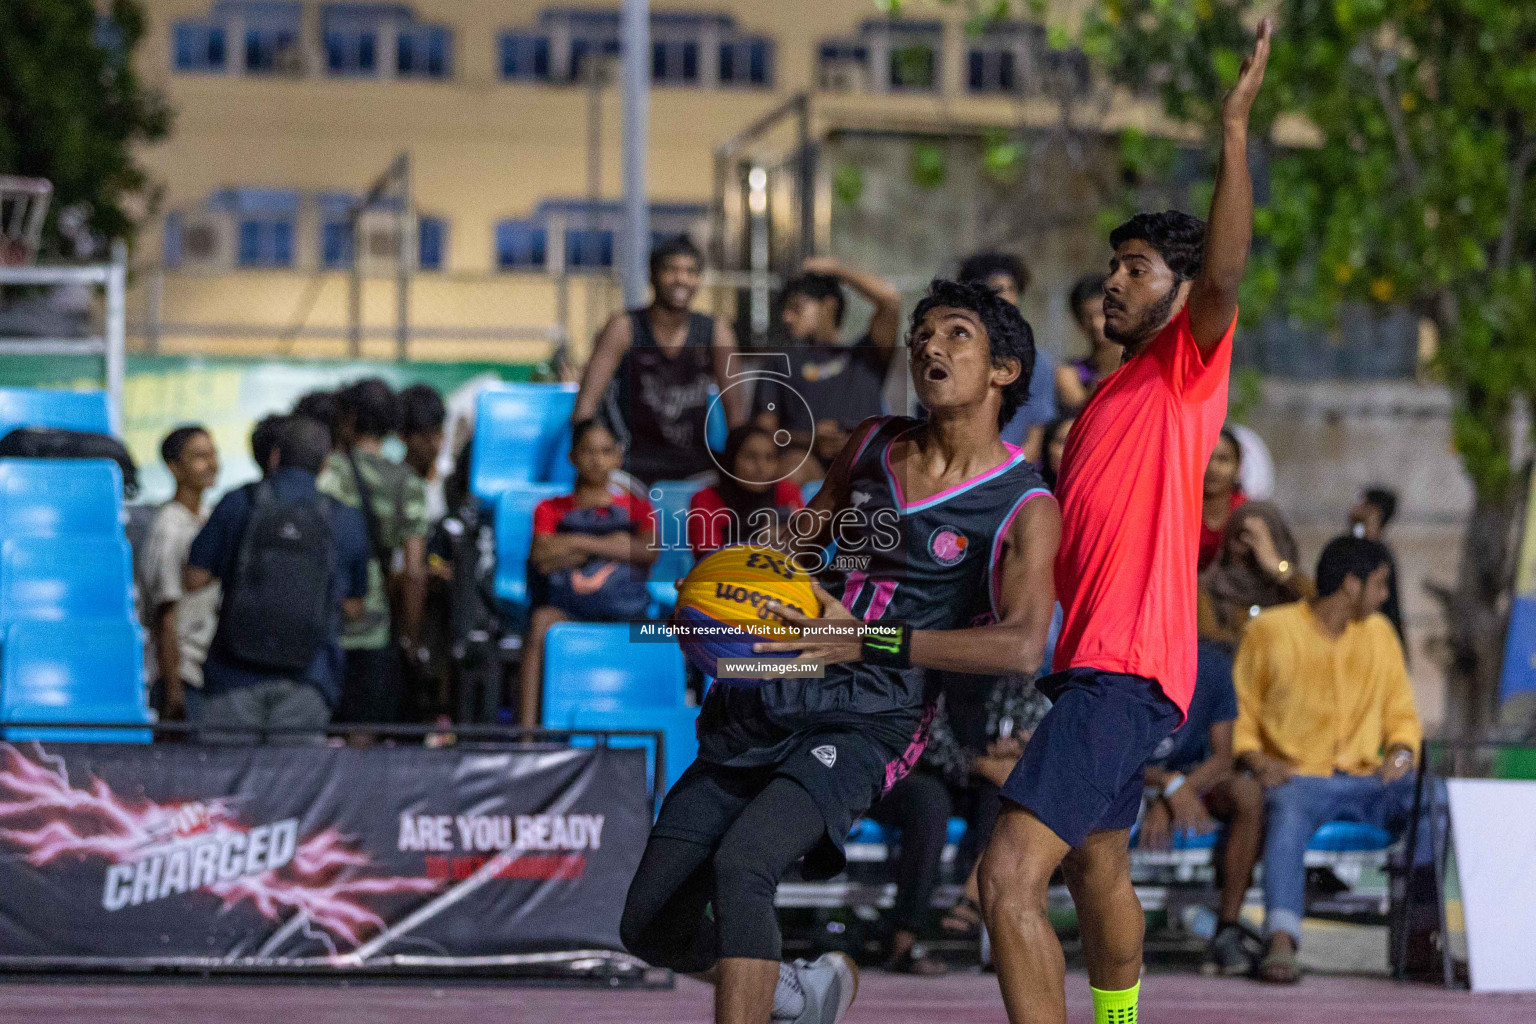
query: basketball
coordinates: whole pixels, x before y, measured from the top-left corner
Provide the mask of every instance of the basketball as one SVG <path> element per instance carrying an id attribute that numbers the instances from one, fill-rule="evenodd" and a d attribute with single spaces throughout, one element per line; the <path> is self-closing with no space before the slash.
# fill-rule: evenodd
<path id="1" fill-rule="evenodd" d="M 767 603 L 772 600 L 811 618 L 819 615 L 819 603 L 812 589 L 810 577 L 792 566 L 783 552 L 751 545 L 736 545 L 719 550 L 696 564 L 679 589 L 676 619 L 683 625 L 711 627 L 711 637 L 684 636 L 679 639 L 688 661 L 707 676 L 716 676 L 716 658 L 753 657 L 753 644 L 770 636 L 767 629 L 754 629 L 754 623 L 770 621 Z M 761 685 L 763 679 L 729 679 L 729 685 Z M 792 658 L 794 653 L 782 652 L 758 657 Z"/>

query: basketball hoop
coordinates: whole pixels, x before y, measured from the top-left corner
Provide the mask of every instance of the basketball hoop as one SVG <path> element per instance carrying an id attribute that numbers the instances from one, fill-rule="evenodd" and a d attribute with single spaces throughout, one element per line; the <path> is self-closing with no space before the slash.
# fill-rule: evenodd
<path id="1" fill-rule="evenodd" d="M 24 266 L 32 264 L 35 260 L 53 188 L 47 179 L 0 176 L 0 266 Z"/>

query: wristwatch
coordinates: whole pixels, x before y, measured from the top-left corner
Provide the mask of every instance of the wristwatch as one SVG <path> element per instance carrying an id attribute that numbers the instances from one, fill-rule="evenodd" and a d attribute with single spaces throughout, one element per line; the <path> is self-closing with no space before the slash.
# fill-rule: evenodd
<path id="1" fill-rule="evenodd" d="M 1394 767 L 1404 766 L 1405 767 L 1411 764 L 1413 760 L 1413 755 L 1411 751 L 1403 748 L 1398 748 L 1391 753 L 1389 759 L 1389 763 Z"/>

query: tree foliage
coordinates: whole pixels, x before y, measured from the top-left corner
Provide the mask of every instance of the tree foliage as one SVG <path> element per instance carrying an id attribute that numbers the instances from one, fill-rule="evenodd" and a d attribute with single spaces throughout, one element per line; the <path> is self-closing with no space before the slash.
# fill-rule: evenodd
<path id="1" fill-rule="evenodd" d="M 1502 0 L 1280 0 L 1279 31 L 1255 122 L 1261 131 L 1282 111 L 1303 116 L 1319 135 L 1319 145 L 1270 151 L 1270 197 L 1256 214 L 1255 253 L 1244 299 L 1248 317 L 1281 312 L 1327 323 L 1345 302 L 1401 303 L 1434 320 L 1440 332 L 1440 369 L 1458 399 L 1453 439 L 1482 498 L 1506 502 L 1516 477 L 1509 417 L 1516 398 L 1536 395 L 1536 89 L 1536 5 Z M 1258 15 L 1275 8 L 1245 0 L 1107 0 L 1088 14 L 1082 44 L 1119 85 L 1159 97 L 1166 113 L 1192 124 L 1215 125 L 1216 103 L 1235 76 Z M 1133 138 L 1123 150 L 1133 164 L 1147 143 Z"/>
<path id="2" fill-rule="evenodd" d="M 133 145 L 162 138 L 169 128 L 170 115 L 161 96 L 141 85 L 132 67 L 131 54 L 145 31 L 145 15 L 136 0 L 113 0 L 104 16 L 92 0 L 3 0 L 0 4 L 0 173 L 49 178 L 55 189 L 44 248 L 58 248 L 58 215 L 72 208 L 84 214 L 85 226 L 98 238 L 131 237 L 133 203 L 149 199 L 148 178 L 134 160 Z"/>

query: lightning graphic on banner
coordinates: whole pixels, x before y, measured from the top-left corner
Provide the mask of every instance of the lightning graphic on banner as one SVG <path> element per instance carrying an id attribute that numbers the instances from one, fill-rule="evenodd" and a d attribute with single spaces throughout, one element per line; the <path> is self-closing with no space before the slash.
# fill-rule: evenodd
<path id="1" fill-rule="evenodd" d="M 360 901 L 362 897 L 433 891 L 442 883 L 431 878 L 357 877 L 373 861 L 333 828 L 327 828 L 298 844 L 295 818 L 248 828 L 225 799 L 166 805 L 118 797 L 103 780 L 93 778 L 84 789 L 71 786 L 63 761 L 40 751 L 35 761 L 8 744 L 0 744 L 0 842 L 22 853 L 28 863 L 38 868 L 63 859 L 106 861 L 108 867 L 103 904 L 110 911 L 193 891 L 207 891 L 220 898 L 226 911 L 247 901 L 266 919 L 294 923 L 337 955 L 330 935 L 354 947 L 387 925 Z M 329 934 L 322 936 L 308 928 L 311 923 Z"/>

